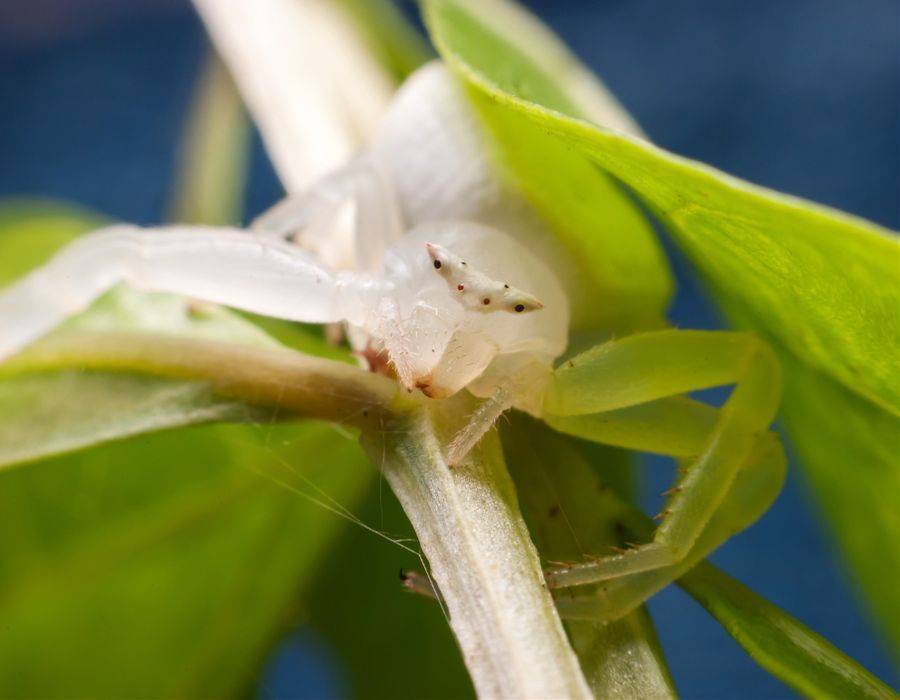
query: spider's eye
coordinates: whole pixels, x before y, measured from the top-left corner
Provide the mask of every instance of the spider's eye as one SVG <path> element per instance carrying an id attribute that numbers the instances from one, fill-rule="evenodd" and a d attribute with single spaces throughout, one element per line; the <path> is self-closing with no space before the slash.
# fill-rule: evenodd
<path id="1" fill-rule="evenodd" d="M 515 305 L 514 309 L 517 313 L 521 313 L 525 310 L 525 306 L 522 303 Z"/>
<path id="2" fill-rule="evenodd" d="M 442 262 L 436 258 L 433 262 L 433 264 L 435 269 L 440 269 L 442 266 Z"/>

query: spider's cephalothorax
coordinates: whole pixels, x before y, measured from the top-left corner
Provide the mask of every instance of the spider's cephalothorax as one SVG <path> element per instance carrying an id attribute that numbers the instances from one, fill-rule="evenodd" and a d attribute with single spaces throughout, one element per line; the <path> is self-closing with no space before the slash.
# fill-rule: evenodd
<path id="1" fill-rule="evenodd" d="M 371 309 L 361 318 L 351 321 L 351 339 L 384 348 L 401 383 L 434 398 L 447 397 L 466 386 L 478 396 L 491 395 L 498 385 L 526 355 L 548 369 L 554 359 L 565 349 L 568 329 L 568 302 L 555 276 L 546 265 L 515 239 L 496 229 L 471 221 L 442 221 L 419 225 L 405 234 L 385 251 L 380 274 L 382 292 L 357 296 L 348 288 L 351 306 Z"/>

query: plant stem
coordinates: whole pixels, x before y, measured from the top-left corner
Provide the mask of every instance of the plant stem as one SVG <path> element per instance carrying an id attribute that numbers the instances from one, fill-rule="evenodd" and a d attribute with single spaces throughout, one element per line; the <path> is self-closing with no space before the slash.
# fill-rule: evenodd
<path id="1" fill-rule="evenodd" d="M 568 439 L 520 413 L 509 418 L 502 432 L 504 450 L 520 493 L 523 508 L 545 561 L 580 561 L 587 552 L 602 552 L 612 545 L 624 545 L 614 523 L 620 506 L 611 499 L 612 491 L 599 477 L 598 471 Z M 640 608 L 619 619 L 609 622 L 566 621 L 566 626 L 594 696 L 606 700 L 630 700 L 634 698 L 671 699 L 677 696 L 650 618 L 645 609 Z M 630 460 L 621 452 L 608 449 L 601 453 L 603 472 L 612 467 L 632 467 Z M 561 601 L 567 600 L 563 591 Z"/>
<path id="2" fill-rule="evenodd" d="M 491 432 L 462 463 L 451 469 L 442 456 L 441 445 L 445 444 L 451 416 L 468 414 L 461 401 L 451 408 L 444 403 L 442 416 L 420 403 L 378 432 L 364 432 L 363 442 L 374 462 L 379 463 L 414 527 L 446 605 L 452 626 L 479 697 L 501 698 L 587 698 L 591 695 L 544 583 L 539 560 L 520 513 L 514 487 L 507 472 L 496 435 Z"/>
<path id="3" fill-rule="evenodd" d="M 397 384 L 385 377 L 364 371 L 351 365 L 283 349 L 148 333 L 72 332 L 49 337 L 33 345 L 26 353 L 3 364 L 0 370 L 1 375 L 75 368 L 91 370 L 125 371 L 207 382 L 221 395 L 241 400 L 254 406 L 277 407 L 295 415 L 365 426 L 379 423 L 397 393 Z"/>
<path id="4" fill-rule="evenodd" d="M 591 696 L 545 585 L 539 560 L 520 513 L 515 492 L 494 433 L 451 471 L 440 452 L 473 407 L 461 397 L 438 402 L 398 392 L 396 382 L 342 363 L 281 349 L 156 334 L 68 331 L 34 344 L 26 353 L 2 365 L 1 374 L 73 369 L 134 372 L 208 382 L 217 393 L 260 406 L 278 406 L 288 413 L 354 424 L 363 429 L 364 443 L 374 462 L 380 464 L 417 532 L 449 611 L 450 621 L 479 695 L 494 698 L 587 698 Z"/>

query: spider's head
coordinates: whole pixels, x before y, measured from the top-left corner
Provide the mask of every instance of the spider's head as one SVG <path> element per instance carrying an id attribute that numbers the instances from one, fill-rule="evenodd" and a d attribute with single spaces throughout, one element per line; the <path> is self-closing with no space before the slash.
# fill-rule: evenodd
<path id="1" fill-rule="evenodd" d="M 435 243 L 427 242 L 425 246 L 433 266 L 438 273 L 446 277 L 458 271 L 461 266 L 462 261 L 443 247 Z"/>
<path id="2" fill-rule="evenodd" d="M 439 244 L 428 242 L 425 246 L 434 269 L 445 279 L 453 294 L 460 302 L 473 309 L 484 312 L 503 311 L 518 314 L 542 309 L 543 305 L 536 297 L 508 284 L 494 280 Z"/>
<path id="3" fill-rule="evenodd" d="M 502 292 L 498 301 L 503 310 L 513 313 L 525 313 L 542 309 L 543 305 L 537 298 L 523 291 L 505 284 L 504 283 Z"/>

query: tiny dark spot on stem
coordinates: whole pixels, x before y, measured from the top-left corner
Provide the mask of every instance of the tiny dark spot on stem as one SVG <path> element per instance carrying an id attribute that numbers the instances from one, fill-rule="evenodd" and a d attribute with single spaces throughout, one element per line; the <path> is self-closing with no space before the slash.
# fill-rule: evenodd
<path id="1" fill-rule="evenodd" d="M 560 511 L 560 506 L 557 504 L 555 504 L 549 508 L 548 513 L 549 517 L 553 518 L 559 515 Z"/>
<path id="2" fill-rule="evenodd" d="M 509 285 L 508 284 L 504 284 L 504 288 L 507 289 L 509 289 Z"/>

